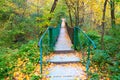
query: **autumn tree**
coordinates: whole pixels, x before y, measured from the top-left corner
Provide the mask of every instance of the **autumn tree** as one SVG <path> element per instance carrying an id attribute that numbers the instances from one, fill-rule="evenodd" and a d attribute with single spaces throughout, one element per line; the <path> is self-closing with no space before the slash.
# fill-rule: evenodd
<path id="1" fill-rule="evenodd" d="M 70 0 L 65 0 L 66 5 L 67 5 L 70 19 L 70 23 L 72 27 L 75 26 L 78 26 L 80 22 L 80 16 L 79 18 L 80 14 L 80 7 L 81 5 L 79 0 L 74 0 L 76 1 Z M 73 17 L 74 20 L 72 20 Z M 74 25 L 72 24 L 74 23 Z M 73 22 L 73 21 L 74 21 L 74 22 Z"/>

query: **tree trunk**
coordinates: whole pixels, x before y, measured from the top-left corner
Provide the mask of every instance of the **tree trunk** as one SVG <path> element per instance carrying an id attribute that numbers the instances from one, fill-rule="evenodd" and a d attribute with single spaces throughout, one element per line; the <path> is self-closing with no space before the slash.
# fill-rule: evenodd
<path id="1" fill-rule="evenodd" d="M 76 3 L 75 12 L 75 26 L 78 26 L 79 22 L 79 0 L 76 0 L 75 3 Z"/>
<path id="2" fill-rule="evenodd" d="M 76 14 L 77 16 L 76 15 L 77 21 L 77 26 L 79 26 L 79 0 L 76 1 L 77 7 L 76 12 L 78 13 Z"/>
<path id="3" fill-rule="evenodd" d="M 68 8 L 70 21 L 71 27 L 73 27 L 72 20 L 71 10 L 69 5 L 67 1 L 68 0 L 65 0 L 66 4 Z"/>
<path id="4" fill-rule="evenodd" d="M 115 25 L 115 5 L 114 0 L 110 0 L 111 13 L 111 26 L 114 27 Z"/>
<path id="5" fill-rule="evenodd" d="M 40 12 L 39 8 L 39 4 L 40 2 L 41 1 L 37 0 L 37 14 L 39 17 L 39 12 Z"/>
<path id="6" fill-rule="evenodd" d="M 77 26 L 77 11 L 76 8 L 74 13 L 75 15 L 74 14 L 75 20 L 75 26 Z"/>
<path id="7" fill-rule="evenodd" d="M 104 39 L 105 27 L 105 17 L 106 11 L 107 1 L 109 0 L 105 0 L 104 5 L 103 13 L 102 22 L 102 26 L 101 39 L 101 47 L 104 51 Z"/>
<path id="8" fill-rule="evenodd" d="M 72 21 L 72 17 L 70 9 L 69 8 L 69 12 L 70 22 L 72 28 L 73 26 Z"/>
<path id="9" fill-rule="evenodd" d="M 82 15 L 82 19 L 81 23 L 83 23 L 81 25 L 85 24 L 84 23 L 84 16 L 85 10 L 84 5 L 85 7 L 84 2 L 82 2 L 82 11 L 83 11 Z"/>
<path id="10" fill-rule="evenodd" d="M 54 2 L 51 8 L 50 13 L 54 12 L 55 9 L 57 4 L 58 0 L 54 0 Z M 51 16 L 48 20 L 50 21 L 51 20 Z"/>
<path id="11" fill-rule="evenodd" d="M 54 0 L 54 2 L 50 11 L 50 13 L 54 12 L 55 9 L 57 4 L 58 0 Z"/>

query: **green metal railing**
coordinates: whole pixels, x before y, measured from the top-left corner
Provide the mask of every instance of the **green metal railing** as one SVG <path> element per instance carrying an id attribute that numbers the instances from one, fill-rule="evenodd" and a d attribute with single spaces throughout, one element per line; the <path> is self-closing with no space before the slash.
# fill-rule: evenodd
<path id="1" fill-rule="evenodd" d="M 90 63 L 90 55 L 91 47 L 93 46 L 94 49 L 96 49 L 96 46 L 93 40 L 83 31 L 82 31 L 80 27 L 69 28 L 69 27 L 67 24 L 67 29 L 70 37 L 74 46 L 75 51 L 76 50 L 80 50 L 81 51 L 83 56 L 83 61 L 84 59 L 84 51 L 85 53 L 87 48 L 87 52 L 86 65 L 86 71 L 88 71 Z M 59 36 L 60 30 L 61 25 L 58 25 L 58 26 L 54 28 L 55 27 L 48 27 L 41 37 L 39 41 L 40 58 L 40 71 L 42 75 L 42 69 L 43 59 L 43 55 L 48 55 L 49 52 L 54 50 L 54 47 L 57 40 Z"/>
<path id="2" fill-rule="evenodd" d="M 40 53 L 40 72 L 42 75 L 42 69 L 43 59 L 43 55 L 48 55 L 47 53 L 54 50 L 54 47 L 56 42 L 59 35 L 61 25 L 58 25 L 58 26 L 54 28 L 55 27 L 48 27 L 41 37 L 39 41 L 39 45 L 38 43 L 39 47 Z M 44 54 L 43 53 L 44 50 Z"/>
<path id="3" fill-rule="evenodd" d="M 87 58 L 86 67 L 86 71 L 90 70 L 89 69 L 90 61 L 90 55 L 91 47 L 92 45 L 95 50 L 96 48 L 96 46 L 94 42 L 80 27 L 74 27 L 74 37 L 73 35 L 74 39 L 73 42 L 74 40 L 74 48 L 75 50 L 79 50 L 83 53 L 82 54 L 84 60 L 84 49 L 86 51 L 87 48 L 87 56 L 88 54 Z"/>

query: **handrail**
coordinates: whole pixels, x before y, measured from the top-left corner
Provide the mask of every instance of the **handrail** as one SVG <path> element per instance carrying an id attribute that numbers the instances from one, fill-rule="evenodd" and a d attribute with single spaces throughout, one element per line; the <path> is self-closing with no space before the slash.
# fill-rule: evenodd
<path id="1" fill-rule="evenodd" d="M 44 32 L 39 41 L 39 44 L 38 44 L 40 52 L 40 72 L 42 75 L 42 50 L 43 52 L 42 47 L 42 40 L 49 30 L 50 27 L 49 26 L 45 32 Z"/>
<path id="2" fill-rule="evenodd" d="M 41 37 L 38 44 L 40 52 L 40 72 L 42 75 L 42 68 L 43 60 L 42 62 L 43 58 L 42 60 L 43 50 L 43 44 L 42 46 L 43 42 L 43 38 L 45 37 L 45 34 L 46 36 L 48 32 L 48 43 L 49 41 L 48 45 L 49 51 L 53 51 L 54 46 L 56 42 L 60 31 L 60 26 L 62 25 L 58 25 L 58 26 L 54 28 L 55 27 L 48 27 Z"/>
<path id="3" fill-rule="evenodd" d="M 93 40 L 84 32 L 83 31 L 80 27 L 75 27 L 77 28 L 83 33 L 86 38 L 87 36 L 87 38 L 92 44 L 95 50 L 96 48 L 96 46 Z"/>
<path id="4" fill-rule="evenodd" d="M 79 33 L 78 35 L 80 29 L 80 33 L 81 31 L 82 33 L 86 38 L 88 41 L 87 45 L 88 47 L 88 51 L 87 49 L 88 54 L 87 52 L 88 57 L 87 57 L 86 70 L 87 72 L 89 70 L 90 60 L 90 49 L 91 51 L 90 44 L 91 46 L 91 43 L 95 50 L 96 48 L 96 46 L 94 42 L 80 27 L 74 27 L 74 47 L 76 50 L 78 45 L 79 46 L 78 44 L 80 44 L 81 47 L 81 42 L 79 43 L 79 38 L 78 37 Z"/>
<path id="5" fill-rule="evenodd" d="M 42 43 L 42 40 L 49 29 L 51 27 L 48 27 L 41 37 L 39 41 L 38 45 L 40 48 L 40 44 Z"/>

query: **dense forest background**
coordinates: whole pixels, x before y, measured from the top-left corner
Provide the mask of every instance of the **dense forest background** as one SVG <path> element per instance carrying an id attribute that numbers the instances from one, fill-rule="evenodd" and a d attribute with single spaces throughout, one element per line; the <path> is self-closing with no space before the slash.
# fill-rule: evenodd
<path id="1" fill-rule="evenodd" d="M 24 80 L 22 79 L 29 80 L 36 80 L 41 78 L 41 76 L 38 71 L 37 73 L 36 70 L 36 66 L 39 66 L 39 50 L 37 46 L 40 37 L 49 25 L 50 26 L 57 26 L 61 19 L 62 18 L 66 18 L 68 25 L 72 27 L 76 26 L 80 26 L 95 42 L 97 46 L 97 49 L 92 51 L 91 66 L 89 76 L 90 79 L 95 80 L 103 79 L 110 80 L 119 80 L 120 78 L 120 0 L 1 0 L 0 3 L 0 80 Z"/>

